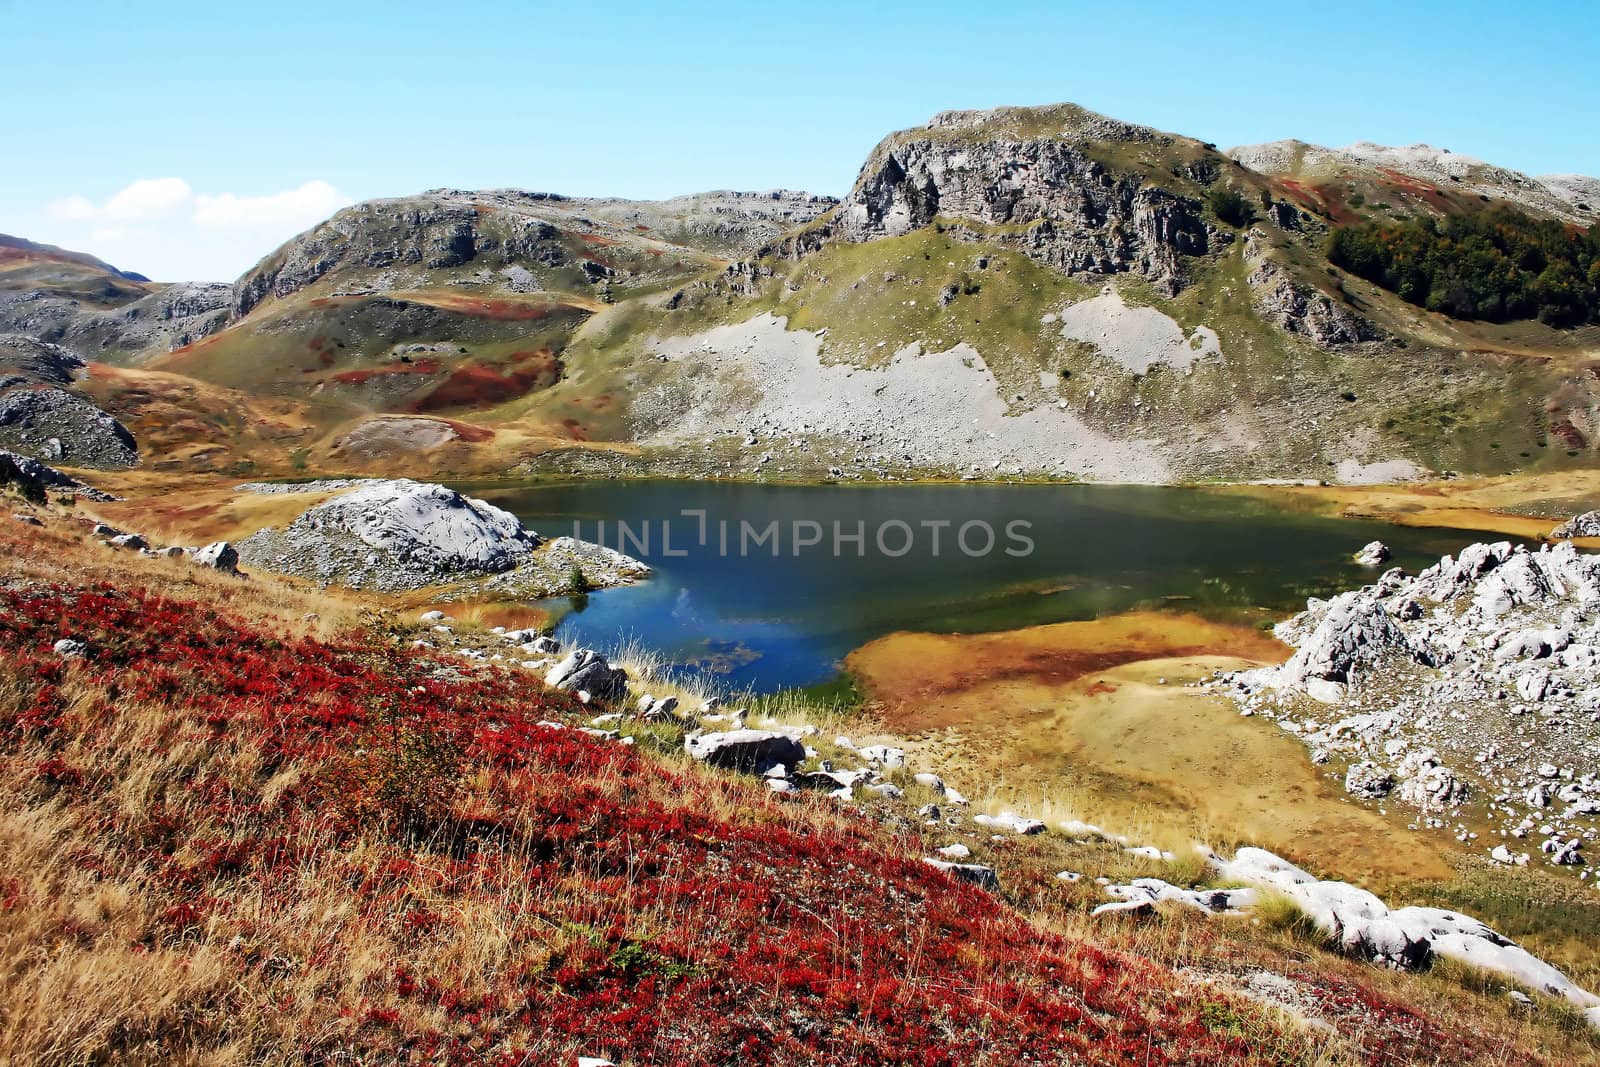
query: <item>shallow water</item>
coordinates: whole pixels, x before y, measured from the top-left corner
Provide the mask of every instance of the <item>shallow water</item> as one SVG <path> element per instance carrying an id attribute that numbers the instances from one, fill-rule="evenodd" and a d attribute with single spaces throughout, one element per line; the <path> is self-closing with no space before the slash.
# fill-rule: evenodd
<path id="1" fill-rule="evenodd" d="M 1351 553 L 1376 538 L 1394 549 L 1394 564 L 1414 570 L 1484 535 L 1306 515 L 1242 496 L 1176 488 L 1113 486 L 987 486 L 799 487 L 657 481 L 610 481 L 522 488 L 463 487 L 517 514 L 527 525 L 548 536 L 572 534 L 638 555 L 657 570 L 653 578 L 631 587 L 595 592 L 565 611 L 556 635 L 605 649 L 634 638 L 690 672 L 708 672 L 727 688 L 762 692 L 822 683 L 836 676 L 848 651 L 893 630 L 973 632 L 1100 617 L 1139 608 L 1191 611 L 1212 618 L 1255 623 L 1298 610 L 1307 595 L 1325 595 L 1371 580 L 1376 572 L 1353 563 Z M 776 521 L 776 537 L 759 540 Z"/>

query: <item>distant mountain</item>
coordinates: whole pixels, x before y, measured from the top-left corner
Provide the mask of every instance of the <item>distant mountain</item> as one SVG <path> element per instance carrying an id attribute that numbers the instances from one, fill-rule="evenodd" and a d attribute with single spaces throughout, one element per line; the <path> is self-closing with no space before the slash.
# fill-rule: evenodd
<path id="1" fill-rule="evenodd" d="M 15 269 L 22 264 L 45 262 L 72 264 L 87 268 L 93 272 L 112 275 L 132 282 L 149 282 L 148 278 L 139 274 L 120 270 L 88 254 L 65 250 L 52 245 L 42 244 L 5 234 L 0 234 L 0 263 L 7 269 Z"/>
<path id="2" fill-rule="evenodd" d="M 1065 105 L 946 113 L 878 144 L 843 201 L 801 193 L 710 193 L 653 202 L 446 189 L 352 206 L 285 244 L 231 285 L 157 287 L 79 264 L 73 285 L 0 270 L 0 329 L 73 345 L 87 357 L 182 376 L 300 410 L 301 461 L 355 467 L 407 464 L 484 472 L 520 465 L 777 476 L 893 477 L 1018 474 L 1141 480 L 1278 477 L 1376 480 L 1442 471 L 1493 472 L 1591 463 L 1600 428 L 1600 326 L 1547 325 L 1527 315 L 1489 323 L 1427 310 L 1463 306 L 1390 289 L 1383 270 L 1346 271 L 1328 257 L 1333 234 L 1462 220 L 1491 231 L 1510 209 L 1550 240 L 1571 241 L 1579 289 L 1600 238 L 1585 237 L 1600 182 L 1575 176 L 1538 179 L 1427 146 L 1328 149 L 1291 141 L 1219 151 L 1216 146 Z"/>
<path id="3" fill-rule="evenodd" d="M 1338 150 L 1290 140 L 1230 148 L 1226 154 L 1250 169 L 1300 188 L 1312 205 L 1343 215 L 1357 215 L 1371 204 L 1384 203 L 1392 210 L 1411 213 L 1451 214 L 1478 210 L 1482 204 L 1501 202 L 1534 214 L 1548 215 L 1586 228 L 1600 221 L 1600 180 L 1573 175 L 1538 178 L 1425 144 L 1394 148 L 1362 141 Z"/>
<path id="4" fill-rule="evenodd" d="M 161 285 L 141 275 L 119 270 L 93 256 L 0 234 L 0 333 L 23 335 L 41 341 L 67 344 L 94 359 L 122 361 L 181 345 L 222 327 L 230 286 L 198 284 Z"/>

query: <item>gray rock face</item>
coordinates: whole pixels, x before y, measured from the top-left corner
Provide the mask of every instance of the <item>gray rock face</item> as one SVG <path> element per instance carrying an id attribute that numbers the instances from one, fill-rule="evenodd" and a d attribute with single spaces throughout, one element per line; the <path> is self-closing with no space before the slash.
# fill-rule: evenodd
<path id="1" fill-rule="evenodd" d="M 133 436 L 120 422 L 85 399 L 58 388 L 16 387 L 0 394 L 0 445 L 37 458 L 63 462 L 71 466 L 116 469 L 135 467 L 141 459 Z"/>
<path id="2" fill-rule="evenodd" d="M 1250 270 L 1247 280 L 1255 307 L 1262 317 L 1285 331 L 1302 337 L 1321 348 L 1328 349 L 1386 339 L 1386 333 L 1346 304 L 1311 286 L 1294 280 L 1280 264 L 1266 255 L 1262 232 L 1253 230 L 1247 239 L 1246 255 Z"/>
<path id="3" fill-rule="evenodd" d="M 158 287 L 132 299 L 120 298 L 110 306 L 99 306 L 46 290 L 20 289 L 0 290 L 0 331 L 25 335 L 46 342 L 66 344 L 97 359 L 116 362 L 136 354 L 169 350 L 200 340 L 226 327 L 233 294 L 233 286 L 222 283 L 180 283 Z"/>
<path id="4" fill-rule="evenodd" d="M 805 761 L 805 750 L 800 741 L 786 733 L 769 730 L 744 729 L 695 735 L 685 738 L 685 749 L 692 758 L 723 769 L 763 774 L 769 767 L 780 764 L 792 770 Z"/>
<path id="5" fill-rule="evenodd" d="M 1401 656 L 1420 663 L 1431 663 L 1433 658 L 1429 651 L 1406 635 L 1377 599 L 1357 592 L 1343 594 L 1326 603 L 1321 619 L 1278 676 L 1283 684 L 1303 684 L 1310 679 L 1347 683 L 1360 671 L 1374 666 L 1391 656 Z"/>
<path id="6" fill-rule="evenodd" d="M 240 558 L 259 567 L 357 587 L 387 591 L 416 588 L 505 571 L 530 558 L 541 541 L 508 512 L 440 485 L 403 480 L 363 482 L 352 491 L 309 509 L 282 531 L 265 529 L 239 543 Z"/>
<path id="7" fill-rule="evenodd" d="M 1554 539 L 1567 539 L 1581 537 L 1600 537 L 1600 511 L 1590 511 L 1575 516 L 1554 528 L 1549 535 Z"/>
<path id="8" fill-rule="evenodd" d="M 618 703 L 626 699 L 628 694 L 628 679 L 625 669 L 612 666 L 602 654 L 589 649 L 576 649 L 550 671 L 545 678 L 546 685 L 571 692 L 587 693 L 592 700 L 608 703 Z"/>
<path id="9" fill-rule="evenodd" d="M 874 149 L 853 189 L 834 213 L 834 234 L 855 242 L 906 233 L 928 225 L 938 217 L 993 226 L 1028 223 L 1026 230 L 998 238 L 1033 258 L 1066 273 L 1112 274 L 1133 270 L 1175 293 L 1185 282 L 1184 256 L 1200 255 L 1233 238 L 1205 222 L 1201 201 L 1146 182 L 1138 172 L 1114 170 L 1090 154 L 1089 144 L 1108 142 L 1170 146 L 1179 139 L 1072 108 L 1049 109 L 1060 118 L 1044 132 L 1029 129 L 1010 136 L 992 113 L 955 112 L 938 115 L 926 128 L 893 135 Z M 1216 177 L 1215 169 L 1186 177 L 1207 183 Z"/>
<path id="10" fill-rule="evenodd" d="M 85 363 L 77 354 L 62 346 L 39 341 L 19 335 L 0 335 L 0 391 L 20 384 L 30 383 L 65 387 L 71 385 L 85 367 Z"/>
<path id="11" fill-rule="evenodd" d="M 1591 840 L 1600 830 L 1600 556 L 1582 553 L 1569 541 L 1530 550 L 1504 542 L 1470 545 L 1413 576 L 1393 568 L 1368 586 L 1319 602 L 1275 629 L 1297 651 L 1283 666 L 1240 672 L 1218 680 L 1248 713 L 1272 717 L 1323 761 L 1346 760 L 1346 789 L 1367 800 L 1387 796 L 1414 811 L 1414 828 L 1447 831 L 1464 844 L 1480 838 L 1486 855 L 1498 846 L 1517 863 L 1513 840 L 1539 834 L 1546 863 L 1570 863 L 1582 853 L 1565 850 L 1565 842 Z"/>
<path id="12" fill-rule="evenodd" d="M 121 423 L 84 398 L 68 391 L 85 367 L 83 359 L 65 347 L 20 336 L 0 335 L 0 446 L 48 462 L 61 462 L 78 467 L 121 468 L 136 466 L 140 458 L 133 437 Z"/>
<path id="13" fill-rule="evenodd" d="M 90 487 L 74 478 L 32 458 L 7 451 L 0 451 L 0 486 L 14 485 L 26 492 L 42 494 L 50 490 L 69 492 L 87 499 L 105 502 L 116 499 L 108 494 Z"/>

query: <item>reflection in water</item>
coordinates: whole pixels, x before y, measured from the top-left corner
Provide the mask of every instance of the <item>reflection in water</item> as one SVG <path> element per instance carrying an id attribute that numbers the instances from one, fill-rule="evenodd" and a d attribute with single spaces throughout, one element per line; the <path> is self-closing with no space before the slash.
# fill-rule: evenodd
<path id="1" fill-rule="evenodd" d="M 1371 580 L 1375 573 L 1354 563 L 1350 554 L 1377 537 L 1395 550 L 1394 564 L 1415 570 L 1472 540 L 1473 535 L 1295 514 L 1243 496 L 1170 488 L 1113 486 L 1032 486 L 784 487 L 715 483 L 610 481 L 561 486 L 472 488 L 546 535 L 573 533 L 640 555 L 657 570 L 649 581 L 548 606 L 565 610 L 557 636 L 605 648 L 634 640 L 687 670 L 716 674 L 720 684 L 766 691 L 826 681 L 850 650 L 891 631 L 978 632 L 1117 614 L 1139 608 L 1181 610 L 1233 622 L 1264 623 L 1300 607 L 1305 599 Z M 979 522 L 995 531 L 994 550 L 976 557 L 960 551 L 957 532 Z M 779 538 L 740 553 L 738 531 L 745 526 L 764 532 L 775 523 Z M 1006 553 L 1020 542 L 1007 531 L 1014 522 L 1033 546 L 1027 555 Z M 724 553 L 719 529 L 733 530 Z M 619 523 L 634 537 L 619 544 Z M 873 531 L 886 530 L 882 551 Z"/>

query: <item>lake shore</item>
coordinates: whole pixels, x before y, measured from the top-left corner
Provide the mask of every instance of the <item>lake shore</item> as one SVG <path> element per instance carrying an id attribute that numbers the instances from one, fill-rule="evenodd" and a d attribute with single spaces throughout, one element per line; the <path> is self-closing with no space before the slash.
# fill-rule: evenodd
<path id="1" fill-rule="evenodd" d="M 1262 631 L 1176 614 L 1138 612 L 1094 620 L 975 635 L 889 634 L 853 652 L 846 663 L 887 731 L 906 738 L 911 751 L 955 781 L 986 784 L 987 799 L 1053 819 L 1083 818 L 1174 849 L 1202 839 L 1218 847 L 1246 841 L 1344 875 L 1383 882 L 1450 879 L 1455 872 L 1444 847 L 1434 840 L 1411 840 L 1398 849 L 1393 821 L 1353 802 L 1311 762 L 1300 742 L 1239 713 L 1232 703 L 1189 686 L 1216 671 L 1280 661 L 1289 650 Z"/>
<path id="2" fill-rule="evenodd" d="M 1493 478 L 1464 478 L 1441 481 L 1371 485 L 1284 485 L 1238 484 L 1210 486 L 1211 491 L 1269 500 L 1324 515 L 1373 520 L 1409 527 L 1439 527 L 1545 540 L 1554 526 L 1571 515 L 1600 507 L 1600 470 L 1577 470 L 1543 474 L 1524 474 Z M 1580 547 L 1600 548 L 1600 539 L 1578 540 Z"/>

